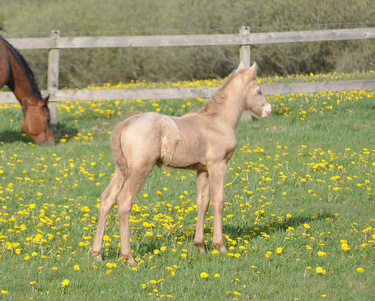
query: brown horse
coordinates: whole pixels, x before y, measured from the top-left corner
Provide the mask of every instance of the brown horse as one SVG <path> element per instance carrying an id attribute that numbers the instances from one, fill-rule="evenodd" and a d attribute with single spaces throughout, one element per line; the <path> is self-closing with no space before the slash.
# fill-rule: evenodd
<path id="1" fill-rule="evenodd" d="M 42 98 L 36 83 L 32 72 L 22 55 L 11 45 L 4 38 L 0 36 L 0 88 L 6 85 L 11 89 L 22 106 L 23 114 L 23 119 L 22 126 L 24 131 L 37 143 L 43 145 L 54 145 L 54 137 L 50 123 L 50 115 L 48 107 L 47 108 L 48 97 Z"/>
<path id="2" fill-rule="evenodd" d="M 181 117 L 172 117 L 152 112 L 141 113 L 129 117 L 121 122 L 114 128 L 111 144 L 116 168 L 112 180 L 102 195 L 99 213 L 98 225 L 92 248 L 92 255 L 101 261 L 101 251 L 106 219 L 117 199 L 119 219 L 122 258 L 132 265 L 136 263 L 131 252 L 129 228 L 129 216 L 131 209 L 144 181 L 155 165 L 176 168 L 197 170 L 197 201 L 198 215 L 194 243 L 200 253 L 205 253 L 204 240 L 204 224 L 205 216 L 209 203 L 211 190 L 211 203 L 214 215 L 213 243 L 219 251 L 226 252 L 222 231 L 222 215 L 225 195 L 224 190 L 225 179 L 228 162 L 234 152 L 236 144 L 235 130 L 243 110 L 248 110 L 257 117 L 262 118 L 270 116 L 272 109 L 270 104 L 262 94 L 256 78 L 257 66 L 255 62 L 252 67 L 246 70 L 242 62 L 237 69 L 232 73 L 214 96 L 198 111 L 189 113 Z"/>

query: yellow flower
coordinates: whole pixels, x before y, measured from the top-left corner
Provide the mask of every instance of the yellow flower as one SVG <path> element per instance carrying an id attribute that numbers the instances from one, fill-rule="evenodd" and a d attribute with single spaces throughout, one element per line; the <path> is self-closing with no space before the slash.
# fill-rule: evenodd
<path id="1" fill-rule="evenodd" d="M 206 272 L 202 272 L 200 275 L 201 278 L 207 278 L 209 276 Z"/>
<path id="2" fill-rule="evenodd" d="M 318 256 L 325 257 L 326 255 L 326 253 L 322 251 L 320 251 L 316 254 L 318 254 Z"/>
<path id="3" fill-rule="evenodd" d="M 216 278 L 219 278 L 220 276 L 221 275 L 217 273 L 213 276 Z"/>
<path id="4" fill-rule="evenodd" d="M 303 225 L 305 227 L 303 228 L 310 229 L 310 225 L 306 223 Z"/>
<path id="5" fill-rule="evenodd" d="M 280 248 L 277 248 L 276 252 L 277 254 L 281 254 L 283 249 L 281 248 L 283 247 L 278 247 Z"/>
<path id="6" fill-rule="evenodd" d="M 350 249 L 347 243 L 342 243 L 341 248 L 345 251 L 351 250 Z"/>
<path id="7" fill-rule="evenodd" d="M 108 263 L 105 265 L 109 268 L 116 268 L 117 266 L 117 264 L 115 263 Z"/>
<path id="8" fill-rule="evenodd" d="M 321 267 L 317 267 L 316 269 L 316 273 L 323 275 L 327 272 Z"/>
<path id="9" fill-rule="evenodd" d="M 68 285 L 69 285 L 70 281 L 67 279 L 65 279 L 65 280 L 61 282 L 61 285 L 64 287 Z"/>
<path id="10" fill-rule="evenodd" d="M 80 266 L 78 265 L 74 265 L 74 269 L 75 271 L 79 271 L 80 270 Z"/>
<path id="11" fill-rule="evenodd" d="M 361 273 L 365 272 L 363 271 L 365 270 L 361 267 L 357 268 L 357 271 Z"/>

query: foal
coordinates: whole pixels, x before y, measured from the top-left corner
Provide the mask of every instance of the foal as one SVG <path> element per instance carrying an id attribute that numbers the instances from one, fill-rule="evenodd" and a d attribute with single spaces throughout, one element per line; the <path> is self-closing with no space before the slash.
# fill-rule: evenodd
<path id="1" fill-rule="evenodd" d="M 227 80 L 210 100 L 198 111 L 189 113 L 181 117 L 172 117 L 152 112 L 141 113 L 129 117 L 115 126 L 112 136 L 111 144 L 116 168 L 112 180 L 102 195 L 99 213 L 98 225 L 92 249 L 92 255 L 101 261 L 101 253 L 102 243 L 107 216 L 117 200 L 118 208 L 122 258 L 132 265 L 136 264 L 131 252 L 129 228 L 129 214 L 144 181 L 155 165 L 159 166 L 197 170 L 197 200 L 198 216 L 194 244 L 200 253 L 205 253 L 204 240 L 204 225 L 205 215 L 209 204 L 211 191 L 211 203 L 214 215 L 213 243 L 220 252 L 226 252 L 222 231 L 222 215 L 225 195 L 224 190 L 225 179 L 228 162 L 234 152 L 236 144 L 235 129 L 243 111 L 248 110 L 258 118 L 265 118 L 271 115 L 272 108 L 270 104 L 262 94 L 256 78 L 257 66 L 255 62 L 252 67 L 246 70 L 242 62 L 237 69 L 230 74 Z"/>

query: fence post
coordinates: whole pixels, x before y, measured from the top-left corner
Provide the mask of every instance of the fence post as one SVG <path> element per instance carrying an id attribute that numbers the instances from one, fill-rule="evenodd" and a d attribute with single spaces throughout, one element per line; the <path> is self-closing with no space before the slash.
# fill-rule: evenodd
<path id="1" fill-rule="evenodd" d="M 250 57 L 251 53 L 250 49 L 250 45 L 240 45 L 239 54 L 239 55 L 240 62 L 243 61 L 245 66 L 245 68 L 249 68 L 251 65 Z M 240 35 L 245 37 L 249 35 L 250 33 L 250 27 L 248 26 L 242 26 L 240 29 Z M 243 121 L 248 122 L 252 120 L 252 116 L 249 112 L 245 111 L 244 111 L 241 117 L 242 122 Z"/>
<path id="2" fill-rule="evenodd" d="M 52 41 L 52 45 L 55 47 L 49 49 L 48 62 L 47 88 L 50 94 L 50 101 L 49 105 L 50 113 L 50 121 L 52 129 L 56 130 L 57 122 L 57 104 L 58 103 L 54 102 L 55 91 L 58 90 L 59 63 L 59 50 L 56 48 L 58 44 L 58 40 L 60 36 L 60 31 L 56 30 L 51 30 L 50 37 Z"/>
<path id="3" fill-rule="evenodd" d="M 240 57 L 240 62 L 243 61 L 245 65 L 245 68 L 249 68 L 251 64 L 250 57 L 251 52 L 250 49 L 250 45 L 240 45 L 239 55 Z M 240 35 L 246 37 L 249 35 L 250 35 L 250 27 L 248 26 L 242 26 L 240 29 Z"/>

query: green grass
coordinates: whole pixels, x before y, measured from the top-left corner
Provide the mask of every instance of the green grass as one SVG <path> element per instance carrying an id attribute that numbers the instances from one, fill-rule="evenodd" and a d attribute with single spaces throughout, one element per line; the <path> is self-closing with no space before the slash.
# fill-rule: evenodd
<path id="1" fill-rule="evenodd" d="M 154 169 L 142 188 L 131 216 L 133 254 L 138 264 L 135 269 L 120 261 L 118 218 L 116 210 L 112 211 L 108 221 L 102 262 L 94 261 L 89 254 L 96 227 L 99 198 L 111 178 L 114 168 L 109 142 L 111 130 L 122 114 L 133 111 L 156 110 L 168 114 L 179 115 L 201 106 L 201 100 L 178 100 L 67 102 L 59 105 L 55 147 L 43 147 L 34 145 L 21 131 L 21 108 L 3 103 L 0 111 L 0 299 L 5 300 L 128 300 L 161 299 L 190 300 L 199 298 L 205 300 L 370 300 L 373 296 L 375 281 L 373 276 L 375 243 L 374 191 L 375 160 L 373 111 L 375 107 L 373 92 L 352 92 L 278 96 L 270 97 L 274 109 L 272 117 L 265 120 L 241 121 L 237 130 L 237 149 L 229 164 L 223 224 L 228 254 L 215 254 L 212 238 L 213 215 L 210 208 L 205 225 L 207 255 L 199 256 L 193 245 L 196 213 L 195 173 L 188 171 Z"/>

